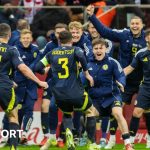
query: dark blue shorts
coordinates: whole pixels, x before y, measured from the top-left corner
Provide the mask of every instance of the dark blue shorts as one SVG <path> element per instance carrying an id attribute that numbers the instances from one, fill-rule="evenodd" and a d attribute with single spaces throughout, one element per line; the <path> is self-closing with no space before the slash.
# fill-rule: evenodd
<path id="1" fill-rule="evenodd" d="M 132 100 L 133 95 L 137 93 L 138 93 L 139 87 L 140 86 L 132 86 L 127 84 L 125 87 L 125 90 L 123 94 L 122 92 L 122 101 L 126 104 L 130 105 Z"/>
<path id="2" fill-rule="evenodd" d="M 114 107 L 122 107 L 122 101 L 118 100 L 114 100 L 110 105 L 104 108 L 101 103 L 100 101 L 94 100 L 93 99 L 93 104 L 97 110 L 98 110 L 101 117 L 107 117 L 111 116 L 113 106 Z"/>
<path id="3" fill-rule="evenodd" d="M 43 93 L 43 97 L 41 98 L 51 100 L 52 96 L 51 84 L 51 80 L 49 80 L 48 83 L 49 87 L 46 89 L 44 89 Z"/>
<path id="4" fill-rule="evenodd" d="M 15 92 L 13 88 L 11 88 L 7 87 L 9 88 L 5 87 L 7 88 L 0 87 L 0 105 L 4 111 L 9 112 L 11 111 L 17 106 L 18 102 L 17 103 Z"/>
<path id="5" fill-rule="evenodd" d="M 139 92 L 137 96 L 137 102 L 136 107 L 142 108 L 146 110 L 149 109 L 150 109 L 150 87 L 148 88 L 141 86 L 139 90 Z"/>
<path id="6" fill-rule="evenodd" d="M 92 101 L 87 92 L 84 92 L 84 93 L 80 98 L 76 99 L 63 99 L 65 100 L 61 99 L 56 99 L 56 103 L 57 107 L 61 109 L 64 113 L 68 114 L 69 112 L 69 114 L 73 112 L 74 111 L 84 111 L 91 107 L 92 105 Z"/>

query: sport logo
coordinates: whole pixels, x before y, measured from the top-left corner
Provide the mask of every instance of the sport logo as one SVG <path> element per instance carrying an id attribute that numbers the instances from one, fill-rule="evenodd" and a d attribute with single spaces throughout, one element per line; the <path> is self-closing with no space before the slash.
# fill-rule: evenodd
<path id="1" fill-rule="evenodd" d="M 0 132 L 0 136 L 3 138 L 10 138 L 14 137 L 14 138 L 18 137 L 21 138 L 21 133 L 22 135 L 23 130 L 1 130 Z"/>

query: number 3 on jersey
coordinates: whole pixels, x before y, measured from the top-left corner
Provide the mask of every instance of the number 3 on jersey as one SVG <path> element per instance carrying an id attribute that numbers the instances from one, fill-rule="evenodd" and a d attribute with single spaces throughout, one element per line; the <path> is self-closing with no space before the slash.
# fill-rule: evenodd
<path id="1" fill-rule="evenodd" d="M 68 65 L 68 58 L 59 58 L 58 60 L 58 64 L 59 64 L 63 67 L 61 68 L 65 70 L 65 72 L 63 75 L 62 73 L 58 73 L 58 77 L 61 79 L 64 79 L 69 77 L 69 69 L 67 65 Z"/>

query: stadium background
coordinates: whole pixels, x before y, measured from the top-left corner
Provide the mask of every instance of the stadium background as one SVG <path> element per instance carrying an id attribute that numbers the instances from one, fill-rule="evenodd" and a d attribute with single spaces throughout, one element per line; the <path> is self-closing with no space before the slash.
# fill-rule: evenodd
<path id="1" fill-rule="evenodd" d="M 40 142 L 43 137 L 42 131 L 41 128 L 41 122 L 40 115 L 41 105 L 42 95 L 42 91 L 40 88 L 38 91 L 38 99 L 34 107 L 34 119 L 30 130 L 28 134 L 28 143 L 31 144 L 36 144 L 40 143 Z M 136 136 L 136 142 L 141 143 L 141 142 L 144 143 L 146 142 L 146 131 L 145 127 L 144 118 L 142 118 L 140 122 L 140 128 L 137 135 Z M 128 106 L 124 108 L 124 114 L 129 124 L 131 116 L 133 108 L 134 98 L 133 96 L 132 106 Z M 120 18 L 122 18 L 120 13 L 117 13 L 115 19 L 116 17 L 114 24 L 115 27 L 120 28 L 124 27 L 124 24 L 120 24 Z M 121 11 L 124 7 L 129 8 L 135 7 L 135 5 L 117 5 L 119 6 L 115 6 L 115 8 L 116 10 Z M 150 8 L 150 5 L 138 5 L 138 8 L 140 8 L 145 11 L 143 12 L 149 12 Z M 117 143 L 122 143 L 122 141 L 120 138 L 120 133 L 118 130 L 117 135 Z M 62 114 L 59 110 L 58 117 L 59 115 L 59 118 L 58 129 L 61 122 L 62 118 Z M 127 18 L 125 22 L 128 24 L 128 22 L 132 14 L 131 13 L 127 13 L 126 18 Z M 147 17 L 144 23 L 145 23 L 146 27 L 149 27 L 149 23 L 146 21 L 149 20 L 149 16 L 148 13 L 147 13 Z M 2 122 L 2 120 L 4 113 L 1 108 L 0 111 L 0 122 Z M 18 2 L 18 0 L 13 0 L 13 4 L 16 5 Z M 106 11 L 112 8 L 114 8 L 114 6 L 112 6 L 107 9 L 106 10 Z M 86 16 L 84 19 L 84 23 L 86 24 L 86 18 L 87 20 Z M 0 124 L 0 131 L 2 128 L 2 124 Z M 44 79 L 43 77 L 38 75 L 40 78 Z M 57 136 L 59 133 L 60 132 L 57 132 Z M 103 13 L 105 13 L 104 11 Z M 1 136 L 0 138 L 1 140 Z"/>

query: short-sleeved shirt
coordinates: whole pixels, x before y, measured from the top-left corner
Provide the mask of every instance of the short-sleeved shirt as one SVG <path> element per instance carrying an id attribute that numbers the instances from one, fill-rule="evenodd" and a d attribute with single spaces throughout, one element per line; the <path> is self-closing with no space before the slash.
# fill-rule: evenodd
<path id="1" fill-rule="evenodd" d="M 41 61 L 45 66 L 49 64 L 51 65 L 53 77 L 52 78 L 52 91 L 55 92 L 59 99 L 74 99 L 78 97 L 79 96 L 80 98 L 82 94 L 83 96 L 84 89 L 82 88 L 80 80 L 78 74 L 78 62 L 80 61 L 84 71 L 87 70 L 87 66 L 85 57 L 83 52 L 80 48 L 76 47 L 59 47 L 55 49 L 54 49 L 45 56 Z M 63 94 L 62 95 L 58 95 L 60 94 L 56 92 L 58 91 Z M 83 59 L 83 64 L 82 62 Z M 81 93 L 79 94 L 76 93 Z"/>
<path id="2" fill-rule="evenodd" d="M 17 49 L 17 48 L 10 46 L 9 45 L 4 43 L 0 43 L 0 87 L 5 87 L 9 88 L 10 86 L 10 89 L 13 85 L 12 80 L 11 82 L 10 76 L 12 73 L 13 69 L 17 68 L 19 64 L 22 64 L 23 62 L 20 56 L 19 57 L 19 53 Z"/>

